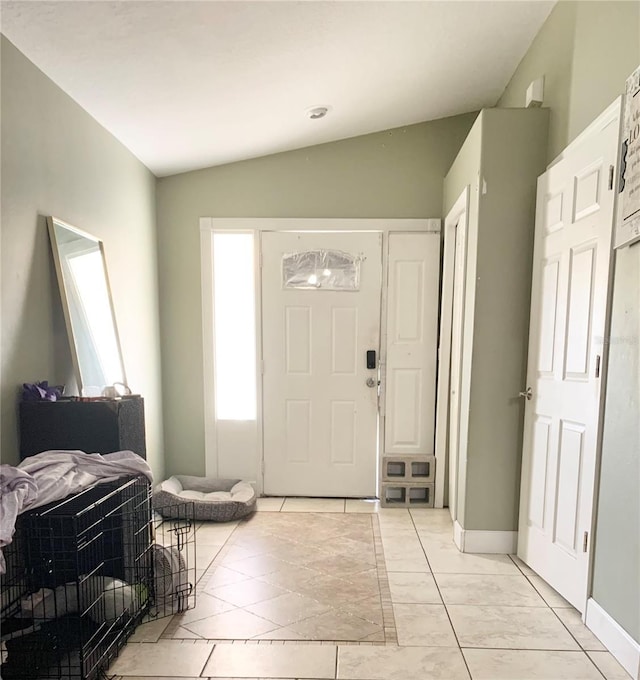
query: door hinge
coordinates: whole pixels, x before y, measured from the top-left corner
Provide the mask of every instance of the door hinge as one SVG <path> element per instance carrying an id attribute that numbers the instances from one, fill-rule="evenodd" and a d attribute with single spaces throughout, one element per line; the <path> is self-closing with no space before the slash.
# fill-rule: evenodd
<path id="1" fill-rule="evenodd" d="M 600 370 L 601 356 L 597 354 L 596 358 L 595 375 L 596 379 L 600 377 Z"/>
<path id="2" fill-rule="evenodd" d="M 265 365 L 264 360 L 261 360 L 260 363 L 260 372 L 263 376 L 265 372 Z"/>
<path id="3" fill-rule="evenodd" d="M 614 175 L 614 166 L 610 164 L 609 171 L 608 189 L 611 190 L 613 189 Z"/>
<path id="4" fill-rule="evenodd" d="M 261 472 L 264 477 L 265 469 L 265 462 L 263 459 L 261 462 Z"/>
<path id="5" fill-rule="evenodd" d="M 588 540 L 588 533 L 589 532 L 585 531 L 583 537 L 583 552 L 585 553 L 587 552 Z"/>

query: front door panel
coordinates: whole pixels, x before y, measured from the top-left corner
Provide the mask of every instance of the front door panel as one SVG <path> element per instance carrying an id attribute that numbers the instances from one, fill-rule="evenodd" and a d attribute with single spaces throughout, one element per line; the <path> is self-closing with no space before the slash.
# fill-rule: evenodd
<path id="1" fill-rule="evenodd" d="M 367 368 L 367 350 L 379 352 L 382 238 L 380 233 L 265 232 L 262 236 L 262 301 L 264 374 L 263 378 L 264 490 L 266 494 L 331 497 L 375 496 L 377 461 L 377 368 Z M 283 267 L 283 257 L 293 254 L 338 251 L 355 257 L 359 271 L 357 289 L 336 290 L 339 284 L 324 285 L 323 281 L 334 280 L 329 266 L 293 274 Z"/>

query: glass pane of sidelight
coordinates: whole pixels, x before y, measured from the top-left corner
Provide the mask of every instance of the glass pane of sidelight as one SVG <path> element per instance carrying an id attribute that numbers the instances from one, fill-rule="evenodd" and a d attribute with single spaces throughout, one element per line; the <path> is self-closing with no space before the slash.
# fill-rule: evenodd
<path id="1" fill-rule="evenodd" d="M 216 420 L 256 420 L 256 347 L 254 237 L 252 233 L 215 233 L 213 240 L 215 377 Z"/>

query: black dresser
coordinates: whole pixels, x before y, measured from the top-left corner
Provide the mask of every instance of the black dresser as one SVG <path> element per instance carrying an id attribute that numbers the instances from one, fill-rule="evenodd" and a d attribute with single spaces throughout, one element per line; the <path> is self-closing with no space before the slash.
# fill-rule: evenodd
<path id="1" fill-rule="evenodd" d="M 109 399 L 92 401 L 60 400 L 54 402 L 44 401 L 22 401 L 19 408 L 20 438 L 20 455 L 22 459 L 46 450 L 79 450 L 89 453 L 109 453 L 121 450 L 130 450 L 146 459 L 144 401 L 142 397 L 133 395 L 116 399 Z"/>

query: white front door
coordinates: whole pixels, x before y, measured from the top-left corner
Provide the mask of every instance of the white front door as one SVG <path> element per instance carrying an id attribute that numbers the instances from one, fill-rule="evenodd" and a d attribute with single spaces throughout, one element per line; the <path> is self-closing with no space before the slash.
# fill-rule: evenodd
<path id="1" fill-rule="evenodd" d="M 262 302 L 264 370 L 263 381 L 264 494 L 332 497 L 376 496 L 377 491 L 378 358 L 380 339 L 380 305 L 382 270 L 382 234 L 378 232 L 265 232 L 262 236 Z M 359 271 L 359 280 L 354 290 L 339 290 L 340 252 L 347 255 L 341 262 L 348 268 L 350 255 Z M 375 367 L 367 368 L 367 351 L 375 351 Z M 319 258 L 327 251 L 340 251 L 322 263 Z M 283 257 L 308 253 L 285 262 Z"/>
<path id="2" fill-rule="evenodd" d="M 536 217 L 527 385 L 531 390 L 531 399 L 526 401 L 523 449 L 520 524 L 518 555 L 581 612 L 586 604 L 590 540 L 601 393 L 600 376 L 607 304 L 614 202 L 611 178 L 616 159 L 619 121 L 609 116 L 582 142 L 568 148 L 562 159 L 539 178 Z"/>

